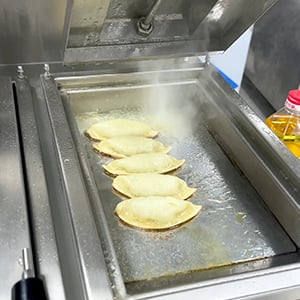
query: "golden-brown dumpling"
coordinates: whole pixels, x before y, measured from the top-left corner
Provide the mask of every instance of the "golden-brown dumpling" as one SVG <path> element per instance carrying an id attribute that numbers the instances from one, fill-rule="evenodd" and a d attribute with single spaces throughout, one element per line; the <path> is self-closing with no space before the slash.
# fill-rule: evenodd
<path id="1" fill-rule="evenodd" d="M 176 176 L 170 175 L 165 175 L 153 173 L 147 173 L 145 174 L 140 174 L 122 175 L 118 176 L 114 179 L 112 184 L 113 188 L 122 194 L 130 198 L 136 197 L 157 196 L 171 196 L 180 199 L 186 199 L 190 197 L 197 189 L 188 187 L 185 181 L 181 179 Z"/>
<path id="2" fill-rule="evenodd" d="M 192 219 L 200 213 L 202 206 L 193 204 L 190 202 L 181 200 L 171 197 L 140 197 L 126 200 L 123 201 L 118 204 L 115 210 L 116 215 L 124 222 L 130 226 L 146 230 L 164 230 L 176 227 Z"/>
<path id="3" fill-rule="evenodd" d="M 93 125 L 86 131 L 86 135 L 93 139 L 98 141 L 109 138 L 117 136 L 140 136 L 152 138 L 158 135 L 158 132 L 153 130 L 150 126 L 142 122 L 126 119 L 111 119 L 113 120 L 104 121 Z"/>
<path id="4" fill-rule="evenodd" d="M 159 152 L 166 153 L 170 151 L 171 147 L 166 147 L 161 143 L 155 140 L 148 138 L 137 136 L 120 136 L 104 140 L 98 143 L 93 144 L 93 148 L 99 152 L 110 156 L 116 158 L 122 158 L 138 154 L 145 153 Z"/>
<path id="5" fill-rule="evenodd" d="M 176 169 L 180 167 L 186 160 L 178 160 L 171 156 L 167 154 L 163 153 L 148 153 L 146 154 L 139 154 L 129 157 L 114 160 L 106 165 L 104 165 L 104 169 L 109 173 L 113 175 L 121 175 L 143 173 L 166 173 Z"/>

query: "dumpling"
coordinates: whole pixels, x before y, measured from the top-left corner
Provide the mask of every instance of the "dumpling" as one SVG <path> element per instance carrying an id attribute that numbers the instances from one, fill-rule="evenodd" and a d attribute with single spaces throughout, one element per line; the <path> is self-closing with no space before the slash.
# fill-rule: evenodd
<path id="1" fill-rule="evenodd" d="M 142 174 L 120 175 L 114 179 L 112 185 L 115 190 L 126 196 L 130 198 L 136 197 L 155 196 L 171 196 L 180 199 L 186 199 L 190 197 L 196 190 L 195 188 L 191 188 L 187 186 L 186 182 L 176 176 L 168 175 L 164 175 L 153 173 L 145 173 L 147 174 Z"/>
<path id="2" fill-rule="evenodd" d="M 129 157 L 114 160 L 106 165 L 104 165 L 104 169 L 109 173 L 113 175 L 123 175 L 141 173 L 167 173 L 176 169 L 180 167 L 186 160 L 178 160 L 171 156 L 167 154 L 163 153 L 148 153 L 146 154 L 139 154 Z"/>
<path id="3" fill-rule="evenodd" d="M 130 226 L 146 230 L 164 230 L 176 227 L 192 219 L 200 213 L 202 206 L 200 205 L 195 205 L 188 201 L 184 201 L 171 197 L 141 197 L 125 200 L 118 204 L 115 210 L 116 215 L 124 222 Z"/>
<path id="4" fill-rule="evenodd" d="M 142 153 L 146 153 L 159 152 L 166 153 L 170 151 L 171 147 L 166 147 L 161 143 L 155 140 L 148 138 L 137 136 L 120 136 L 104 140 L 98 143 L 93 144 L 93 148 L 99 152 L 110 156 L 116 158 L 122 158 L 133 155 Z"/>
<path id="5" fill-rule="evenodd" d="M 109 138 L 117 136 L 140 136 L 152 138 L 158 135 L 158 131 L 154 131 L 151 127 L 144 123 L 138 121 L 126 119 L 114 119 L 112 120 L 104 121 L 93 125 L 85 132 L 87 136 L 93 139 L 98 141 Z"/>

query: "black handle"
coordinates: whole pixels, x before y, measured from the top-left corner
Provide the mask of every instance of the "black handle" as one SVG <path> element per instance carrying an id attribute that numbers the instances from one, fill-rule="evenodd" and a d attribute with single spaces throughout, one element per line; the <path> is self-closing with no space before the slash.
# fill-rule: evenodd
<path id="1" fill-rule="evenodd" d="M 19 281 L 13 286 L 12 291 L 12 295 L 11 299 L 14 300 L 47 300 L 46 293 L 44 287 L 43 281 L 41 279 L 34 277 L 31 278 L 23 279 Z"/>

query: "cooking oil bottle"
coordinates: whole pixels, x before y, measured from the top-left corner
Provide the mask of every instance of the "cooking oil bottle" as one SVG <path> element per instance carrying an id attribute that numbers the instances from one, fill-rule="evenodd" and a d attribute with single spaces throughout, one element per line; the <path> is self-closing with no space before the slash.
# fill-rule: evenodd
<path id="1" fill-rule="evenodd" d="M 288 148 L 296 157 L 300 158 L 300 90 L 291 90 L 289 93 L 287 98 L 283 107 L 273 114 L 269 116 L 266 120 L 267 125 L 283 142 Z"/>

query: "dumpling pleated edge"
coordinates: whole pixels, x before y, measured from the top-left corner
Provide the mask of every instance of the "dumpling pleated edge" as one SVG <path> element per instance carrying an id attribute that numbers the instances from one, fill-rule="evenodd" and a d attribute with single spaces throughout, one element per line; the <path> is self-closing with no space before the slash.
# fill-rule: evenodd
<path id="1" fill-rule="evenodd" d="M 171 197 L 138 197 L 136 198 L 128 199 L 121 202 L 117 205 L 115 209 L 115 213 L 123 224 L 133 228 L 142 230 L 147 231 L 164 231 L 174 229 L 179 227 L 191 221 L 197 217 L 201 213 L 202 207 L 201 205 L 195 205 L 188 201 L 184 201 Z M 135 216 L 131 219 L 130 213 L 127 212 L 131 210 L 127 206 L 127 204 L 133 204 L 130 208 L 134 208 L 135 204 L 133 202 L 140 201 L 152 201 L 151 205 L 152 207 L 151 211 L 154 212 L 160 211 L 161 207 L 159 209 L 155 207 L 155 201 L 153 201 L 154 198 L 158 199 L 162 203 L 167 200 L 172 202 L 171 206 L 172 205 L 177 202 L 185 203 L 186 210 L 182 212 L 179 218 L 175 219 L 170 216 L 170 221 L 166 224 L 159 224 L 160 219 L 158 214 L 157 220 L 154 220 L 151 225 L 151 218 L 145 218 L 145 220 L 138 220 L 139 216 Z M 165 213 L 167 209 L 167 205 L 164 210 Z M 157 221 L 159 222 L 153 225 L 154 224 Z"/>
<path id="2" fill-rule="evenodd" d="M 148 173 L 144 174 L 142 173 L 140 174 L 136 174 L 120 175 L 114 178 L 112 185 L 114 190 L 118 193 L 128 198 L 140 197 L 151 196 L 169 196 L 177 198 L 183 200 L 185 200 L 193 196 L 197 189 L 188 186 L 185 181 L 174 175 L 161 174 L 155 173 Z M 161 192 L 166 186 L 169 182 L 173 187 L 175 181 L 177 185 L 176 189 L 171 192 L 165 191 Z M 140 192 L 141 188 L 141 180 L 145 182 L 145 191 L 149 191 L 149 194 L 143 190 L 143 193 Z M 151 187 L 151 192 L 148 190 L 147 185 Z M 169 179 L 172 179 L 171 183 Z M 152 191 L 156 189 L 158 191 Z M 153 178 L 156 180 L 151 180 Z"/>
<path id="3" fill-rule="evenodd" d="M 169 155 L 168 156 L 172 159 L 174 163 L 170 166 L 165 166 L 158 170 L 154 170 L 132 171 L 128 171 L 121 167 L 114 166 L 118 164 L 118 161 L 133 158 L 144 154 L 138 154 L 133 156 L 124 158 L 117 159 L 105 165 L 103 165 L 103 167 L 108 174 L 115 177 L 115 176 L 122 175 L 134 174 L 145 173 L 153 173 L 166 174 L 174 171 L 178 169 L 185 163 L 185 159 L 179 160 Z M 153 154 L 154 153 L 149 153 L 149 155 Z M 163 154 L 166 155 L 168 154 Z"/>

